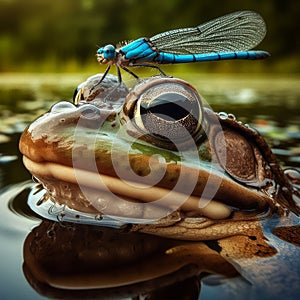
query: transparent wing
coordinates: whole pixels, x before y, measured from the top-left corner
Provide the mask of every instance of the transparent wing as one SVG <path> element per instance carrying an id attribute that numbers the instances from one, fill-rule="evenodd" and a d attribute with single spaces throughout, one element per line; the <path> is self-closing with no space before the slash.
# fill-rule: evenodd
<path id="1" fill-rule="evenodd" d="M 190 53 L 194 54 L 199 53 L 204 53 L 228 51 L 245 51 L 253 48 L 261 42 L 265 36 L 266 32 L 266 26 L 264 21 L 258 13 L 251 11 L 238 11 L 207 22 L 196 27 L 173 30 L 158 34 L 150 38 L 150 40 L 153 44 L 160 51 L 177 54 L 186 54 Z"/>

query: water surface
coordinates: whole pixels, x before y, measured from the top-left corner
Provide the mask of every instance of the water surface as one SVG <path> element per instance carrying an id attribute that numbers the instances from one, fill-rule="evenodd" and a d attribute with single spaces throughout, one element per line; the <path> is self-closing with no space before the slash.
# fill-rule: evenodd
<path id="1" fill-rule="evenodd" d="M 0 236 L 1 243 L 0 252 L 0 299 L 44 299 L 44 297 L 35 291 L 26 279 L 22 268 L 23 262 L 23 244 L 30 231 L 40 223 L 40 219 L 30 210 L 26 203 L 29 191 L 32 186 L 30 174 L 24 169 L 18 149 L 18 141 L 21 133 L 27 125 L 40 115 L 45 112 L 55 103 L 62 100 L 71 100 L 74 88 L 89 76 L 83 75 L 47 75 L 6 74 L 0 76 L 0 86 L 2 92 L 0 98 Z M 300 168 L 300 78 L 295 78 L 270 76 L 222 75 L 182 75 L 181 77 L 194 85 L 202 96 L 215 111 L 223 111 L 234 114 L 237 119 L 254 127 L 262 133 L 271 145 L 273 150 L 284 168 L 289 167 Z M 241 296 L 253 299 L 258 296 L 258 290 L 253 289 L 246 284 L 242 284 L 239 295 L 226 294 L 223 289 L 204 280 L 201 291 L 201 299 L 226 299 L 241 299 Z M 300 248 L 295 253 L 295 264 L 288 262 L 284 267 L 292 268 L 295 281 L 300 279 Z M 272 299 L 280 299 L 286 295 L 280 293 Z M 290 292 L 291 300 L 298 294 Z M 262 299 L 266 299 L 270 294 L 261 295 Z M 236 284 L 234 280 L 226 286 Z"/>

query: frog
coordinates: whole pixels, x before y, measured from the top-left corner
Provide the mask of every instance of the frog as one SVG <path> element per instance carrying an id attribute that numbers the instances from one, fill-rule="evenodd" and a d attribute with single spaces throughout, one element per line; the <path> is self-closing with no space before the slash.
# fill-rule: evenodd
<path id="1" fill-rule="evenodd" d="M 108 74 L 102 82 L 102 74 L 96 74 L 78 86 L 73 101 L 61 101 L 27 127 L 21 136 L 19 146 L 25 166 L 46 192 L 37 206 L 47 201 L 76 211 L 74 220 L 86 215 L 98 216 L 100 226 L 103 215 L 119 221 L 119 226 L 130 232 L 139 232 L 166 238 L 195 241 L 216 240 L 228 237 L 243 235 L 261 231 L 261 221 L 275 215 L 299 214 L 299 175 L 295 175 L 295 171 L 283 170 L 265 139 L 257 130 L 237 120 L 234 115 L 221 112 L 214 112 L 191 84 L 181 79 L 161 75 L 142 79 L 129 88 L 115 76 Z"/>

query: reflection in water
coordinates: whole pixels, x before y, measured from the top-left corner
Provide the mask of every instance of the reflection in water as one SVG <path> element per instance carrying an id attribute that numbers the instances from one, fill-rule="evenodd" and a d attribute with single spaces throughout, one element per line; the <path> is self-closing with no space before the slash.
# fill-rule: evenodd
<path id="1" fill-rule="evenodd" d="M 26 278 L 33 288 L 41 295 L 52 298 L 81 298 L 122 299 L 130 297 L 134 299 L 198 299 L 201 293 L 201 300 L 222 295 L 222 299 L 240 299 L 246 297 L 250 299 L 280 299 L 285 296 L 295 300 L 300 291 L 299 238 L 299 219 L 292 215 L 281 218 L 275 216 L 262 222 L 262 230 L 250 230 L 243 235 L 225 238 L 217 241 L 195 242 L 177 241 L 135 232 L 127 232 L 126 228 L 120 229 L 44 220 L 27 235 L 23 248 L 24 257 L 23 270 Z M 13 207 L 22 206 L 21 202 L 27 200 L 22 191 L 16 198 Z M 22 200 L 18 199 L 22 195 Z"/>
<path id="2" fill-rule="evenodd" d="M 154 236 L 137 233 L 130 233 L 115 229 L 96 226 L 58 223 L 47 220 L 43 222 L 28 235 L 24 244 L 24 264 L 23 268 L 26 278 L 38 292 L 48 297 L 67 297 L 76 298 L 86 296 L 91 297 L 96 295 L 102 299 L 108 297 L 135 297 L 141 294 L 147 294 L 150 299 L 174 299 L 176 294 L 178 299 L 197 299 L 200 291 L 200 278 L 208 274 L 218 274 L 228 277 L 237 276 L 238 274 L 234 267 L 215 251 L 203 242 L 192 243 L 170 240 Z"/>
<path id="3" fill-rule="evenodd" d="M 44 221 L 39 225 L 40 221 L 27 205 L 27 198 L 33 183 L 23 182 L 31 177 L 22 166 L 17 146 L 20 132 L 36 117 L 48 110 L 52 104 L 72 94 L 74 83 L 82 82 L 83 78 L 70 80 L 68 87 L 55 78 L 53 86 L 40 84 L 38 89 L 31 87 L 32 77 L 25 85 L 24 94 L 15 89 L 20 80 L 12 83 L 13 89 L 8 95 L 2 87 L 1 103 L 0 146 L 0 184 L 2 189 L 0 196 L 0 256 L 1 274 L 0 299 L 44 299 L 44 297 L 79 298 L 98 298 L 113 297 L 119 299 L 130 296 L 139 299 L 197 299 L 200 292 L 200 299 L 298 299 L 300 291 L 300 278 L 299 219 L 292 215 L 280 219 L 276 216 L 262 222 L 262 231 L 205 243 L 187 243 L 159 238 L 137 233 L 129 233 L 113 229 L 85 225 L 81 226 Z M 208 99 L 215 111 L 225 111 L 235 114 L 243 121 L 259 129 L 267 138 L 283 166 L 299 167 L 299 85 L 299 80 L 290 80 L 281 81 L 273 79 L 238 82 L 234 78 L 208 79 L 206 75 L 195 83 L 204 97 Z M 80 280 L 80 288 L 69 285 L 72 278 Z M 22 262 L 24 267 L 24 273 L 32 288 L 27 283 L 21 270 Z M 151 267 L 158 265 L 158 274 Z M 23 246 L 24 255 L 20 252 Z"/>
<path id="4" fill-rule="evenodd" d="M 4 193 L 5 198 L 1 198 L 1 216 L 14 236 L 20 229 L 24 233 L 23 254 L 23 272 L 28 282 L 41 296 L 49 298 L 107 298 L 122 299 L 130 297 L 134 299 L 197 299 L 201 294 L 201 299 L 221 299 L 241 299 L 247 297 L 251 299 L 281 299 L 285 296 L 290 299 L 296 299 L 300 289 L 299 283 L 300 273 L 299 263 L 300 255 L 299 248 L 282 240 L 271 232 L 277 226 L 286 238 L 293 231 L 293 237 L 298 234 L 297 228 L 298 219 L 292 216 L 280 219 L 276 216 L 263 222 L 263 231 L 248 232 L 242 236 L 237 236 L 209 242 L 187 242 L 166 239 L 149 235 L 104 227 L 44 220 L 39 224 L 34 214 L 26 205 L 32 184 L 28 182 L 13 186 Z M 13 223 L 19 226 L 13 231 Z M 31 232 L 29 228 L 35 226 Z"/>

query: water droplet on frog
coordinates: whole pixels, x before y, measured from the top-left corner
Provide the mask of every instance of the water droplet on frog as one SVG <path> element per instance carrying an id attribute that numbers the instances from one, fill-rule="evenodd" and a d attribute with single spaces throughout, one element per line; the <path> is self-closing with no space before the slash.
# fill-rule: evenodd
<path id="1" fill-rule="evenodd" d="M 297 194 L 293 194 L 292 197 L 292 198 L 298 207 L 300 207 L 300 199 L 298 195 Z"/>
<path id="2" fill-rule="evenodd" d="M 70 110 L 72 110 L 76 107 L 73 104 L 67 101 L 63 101 L 59 102 L 53 105 L 51 109 L 51 113 L 59 113 L 64 112 Z"/>
<path id="3" fill-rule="evenodd" d="M 220 119 L 225 120 L 228 118 L 228 114 L 225 112 L 219 112 L 218 114 L 220 118 Z"/>
<path id="4" fill-rule="evenodd" d="M 232 120 L 236 120 L 236 118 L 234 114 L 229 113 L 228 116 L 228 118 Z"/>
<path id="5" fill-rule="evenodd" d="M 290 168 L 289 168 L 285 170 L 284 173 L 285 174 L 287 178 L 290 182 L 291 183 L 296 186 L 300 186 L 300 172 L 298 170 Z"/>
<path id="6" fill-rule="evenodd" d="M 106 210 L 108 206 L 107 199 L 103 198 L 101 198 L 101 197 L 97 199 L 97 205 L 96 203 L 97 207 L 96 205 L 98 211 L 102 211 Z"/>
<path id="7" fill-rule="evenodd" d="M 50 238 L 55 238 L 55 231 L 51 229 L 47 231 L 47 236 Z"/>
<path id="8" fill-rule="evenodd" d="M 62 222 L 65 216 L 65 213 L 59 213 L 57 216 L 57 220 L 60 222 Z"/>
<path id="9" fill-rule="evenodd" d="M 97 214 L 95 217 L 96 222 L 97 221 L 99 221 L 103 220 L 103 215 L 101 214 Z"/>
<path id="10" fill-rule="evenodd" d="M 49 215 L 55 215 L 53 216 L 60 214 L 63 210 L 63 208 L 61 207 L 59 207 L 55 204 L 54 204 L 50 207 L 49 207 L 48 211 Z"/>

